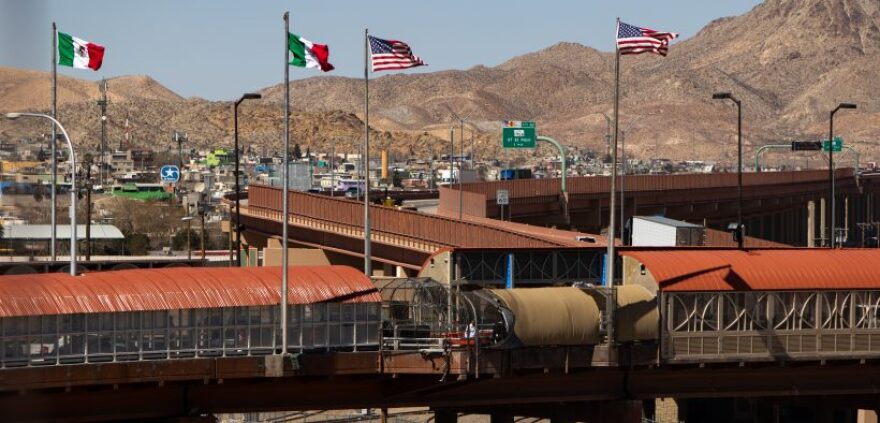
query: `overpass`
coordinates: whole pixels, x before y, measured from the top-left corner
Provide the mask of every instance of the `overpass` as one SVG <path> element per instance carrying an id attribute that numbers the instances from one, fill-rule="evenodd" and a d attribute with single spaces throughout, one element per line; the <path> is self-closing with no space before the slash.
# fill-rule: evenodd
<path id="1" fill-rule="evenodd" d="M 604 238 L 590 234 L 552 229 L 488 219 L 470 219 L 460 220 L 449 217 L 426 214 L 371 204 L 372 254 L 378 268 L 384 268 L 386 274 L 415 274 L 430 255 L 440 249 L 456 247 L 510 248 L 527 247 L 555 247 L 604 244 Z M 320 248 L 329 254 L 333 263 L 362 267 L 363 247 L 363 204 L 351 200 L 289 190 L 290 204 L 290 215 L 288 219 L 291 247 Z M 248 200 L 242 202 L 241 221 L 243 228 L 242 243 L 248 248 L 279 247 L 282 221 L 281 188 L 251 185 L 248 192 Z"/>
<path id="2" fill-rule="evenodd" d="M 825 169 L 810 171 L 747 173 L 743 175 L 744 221 L 749 235 L 790 245 L 807 246 L 807 230 L 810 213 L 808 203 L 812 201 L 814 229 L 817 238 L 824 238 L 823 213 L 828 193 L 828 173 Z M 675 219 L 699 223 L 706 222 L 708 227 L 722 230 L 737 217 L 737 175 L 733 173 L 715 174 L 629 175 L 625 177 L 625 216 L 642 215 L 661 215 Z M 440 189 L 439 214 L 456 215 L 460 207 L 465 214 L 499 220 L 501 211 L 495 200 L 498 189 L 508 190 L 510 203 L 504 214 L 514 221 L 541 226 L 564 225 L 560 178 L 463 183 L 460 206 L 458 187 Z M 856 223 L 875 221 L 879 211 L 875 198 L 880 189 L 875 175 L 856 176 L 851 169 L 837 169 L 836 186 L 838 227 L 846 227 L 848 238 L 860 242 Z M 608 224 L 610 177 L 604 176 L 568 177 L 568 208 L 572 227 L 585 232 L 600 233 Z"/>

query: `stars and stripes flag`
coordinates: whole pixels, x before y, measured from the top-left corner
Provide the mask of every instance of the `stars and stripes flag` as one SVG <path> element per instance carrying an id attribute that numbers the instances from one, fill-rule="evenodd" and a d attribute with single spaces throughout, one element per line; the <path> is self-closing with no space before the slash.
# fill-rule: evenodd
<path id="1" fill-rule="evenodd" d="M 373 72 L 385 70 L 395 70 L 427 65 L 417 56 L 413 55 L 409 46 L 404 42 L 393 40 L 386 40 L 378 38 L 372 36 L 368 36 L 371 54 L 372 68 Z"/>
<path id="2" fill-rule="evenodd" d="M 634 55 L 649 52 L 663 56 L 667 55 L 670 41 L 678 37 L 677 33 L 655 31 L 651 29 L 647 28 L 633 26 L 622 22 L 618 22 L 617 37 L 617 48 L 621 55 Z"/>

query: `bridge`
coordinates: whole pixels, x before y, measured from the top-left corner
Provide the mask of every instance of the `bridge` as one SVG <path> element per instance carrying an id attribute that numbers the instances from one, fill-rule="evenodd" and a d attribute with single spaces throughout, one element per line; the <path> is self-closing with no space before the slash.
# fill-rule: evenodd
<path id="1" fill-rule="evenodd" d="M 512 421 L 514 414 L 560 420 L 640 422 L 644 406 L 659 399 L 674 403 L 688 420 L 722 420 L 698 405 L 727 398 L 753 398 L 775 406 L 837 409 L 850 414 L 855 408 L 878 409 L 877 387 L 880 382 L 880 281 L 876 275 L 880 253 L 874 250 L 779 249 L 761 250 L 623 248 L 619 262 L 622 278 L 614 288 L 596 286 L 594 260 L 602 247 L 513 249 L 518 268 L 512 283 L 523 288 L 504 290 L 501 275 L 474 272 L 492 261 L 497 249 L 444 250 L 453 264 L 452 285 L 429 278 L 370 279 L 348 267 L 291 267 L 289 357 L 277 355 L 281 341 L 278 317 L 280 268 L 182 268 L 97 272 L 75 277 L 59 274 L 0 276 L 0 421 L 45 421 L 178 418 L 230 412 L 351 408 L 432 407 L 438 421 L 453 422 L 457 412 L 493 414 L 493 420 Z M 465 322 L 476 322 L 476 331 L 468 336 Z M 556 274 L 534 267 L 540 264 L 557 268 Z"/>
<path id="2" fill-rule="evenodd" d="M 748 235 L 790 245 L 807 246 L 808 222 L 812 222 L 816 238 L 827 239 L 826 204 L 829 182 L 827 170 L 748 173 L 743 174 L 744 220 Z M 737 175 L 733 173 L 720 174 L 626 175 L 624 215 L 661 215 L 675 219 L 707 224 L 708 228 L 723 229 L 737 218 Z M 505 207 L 505 215 L 513 221 L 541 226 L 565 225 L 560 178 L 481 182 L 463 184 L 461 197 L 457 187 L 440 188 L 440 204 L 437 213 L 457 216 L 460 205 L 464 214 L 495 219 L 501 218 L 501 208 L 495 203 L 498 189 L 508 190 L 510 206 Z M 873 222 L 879 211 L 875 198 L 879 191 L 876 175 L 855 175 L 852 169 L 837 169 L 836 174 L 836 202 L 838 226 L 846 229 L 846 237 L 859 243 L 857 222 Z M 600 233 L 608 224 L 610 177 L 604 176 L 568 178 L 568 210 L 572 227 L 587 232 Z"/>
<path id="3" fill-rule="evenodd" d="M 377 205 L 371 205 L 372 255 L 379 268 L 385 268 L 385 274 L 415 274 L 431 254 L 440 249 L 456 247 L 554 247 L 604 243 L 604 238 L 596 235 L 537 227 L 521 224 L 500 222 L 490 219 L 470 219 L 461 221 L 453 218 L 426 214 Z M 363 247 L 363 204 L 342 198 L 335 198 L 309 193 L 290 191 L 290 215 L 288 219 L 291 247 L 320 248 L 330 255 L 333 263 L 362 267 Z M 247 201 L 242 202 L 241 221 L 243 228 L 242 243 L 248 248 L 279 247 L 282 221 L 281 189 L 253 184 L 249 189 Z"/>
<path id="4" fill-rule="evenodd" d="M 432 252 L 447 248 L 505 248 L 576 247 L 605 244 L 605 238 L 599 235 L 608 218 L 608 177 L 581 177 L 569 179 L 568 209 L 574 229 L 566 230 L 546 227 L 562 224 L 562 205 L 558 179 L 501 181 L 464 184 L 460 196 L 457 187 L 440 189 L 440 205 L 436 216 L 376 205 L 371 206 L 374 269 L 386 275 L 415 275 Z M 744 174 L 744 214 L 748 235 L 747 246 L 766 247 L 777 245 L 809 245 L 808 237 L 817 246 L 830 239 L 826 216 L 827 171 L 751 173 Z M 709 245 L 728 246 L 729 235 L 719 232 L 737 217 L 736 174 L 687 174 L 683 175 L 636 175 L 627 177 L 626 216 L 663 214 L 678 219 L 708 224 Z M 361 267 L 363 252 L 363 205 L 354 201 L 301 192 L 289 192 L 291 213 L 288 218 L 292 247 L 321 248 L 330 263 Z M 878 215 L 876 175 L 854 175 L 851 169 L 839 169 L 837 173 L 838 226 L 845 229 L 842 236 L 849 244 L 859 245 L 872 233 L 859 230 L 857 224 L 876 221 Z M 241 211 L 243 256 L 269 247 L 280 248 L 281 221 L 281 189 L 252 184 Z M 495 196 L 498 189 L 508 189 L 511 205 L 504 211 L 515 221 L 502 221 Z M 459 196 L 462 200 L 462 219 L 458 218 Z"/>

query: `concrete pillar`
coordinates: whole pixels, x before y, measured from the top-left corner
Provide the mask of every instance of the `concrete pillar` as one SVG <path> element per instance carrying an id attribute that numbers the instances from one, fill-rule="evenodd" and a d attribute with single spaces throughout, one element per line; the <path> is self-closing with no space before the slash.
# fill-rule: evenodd
<path id="1" fill-rule="evenodd" d="M 659 422 L 677 422 L 681 420 L 679 417 L 679 409 L 677 401 L 673 398 L 659 398 L 654 400 L 655 402 L 655 414 L 652 420 Z"/>
<path id="2" fill-rule="evenodd" d="M 514 423 L 514 417 L 512 414 L 496 413 L 492 413 L 490 416 L 490 423 Z"/>
<path id="3" fill-rule="evenodd" d="M 435 423 L 457 423 L 458 412 L 447 410 L 434 410 L 434 419 Z"/>
<path id="4" fill-rule="evenodd" d="M 857 423 L 876 423 L 880 422 L 878 419 L 878 413 L 874 410 L 866 410 L 860 409 L 857 413 Z"/>

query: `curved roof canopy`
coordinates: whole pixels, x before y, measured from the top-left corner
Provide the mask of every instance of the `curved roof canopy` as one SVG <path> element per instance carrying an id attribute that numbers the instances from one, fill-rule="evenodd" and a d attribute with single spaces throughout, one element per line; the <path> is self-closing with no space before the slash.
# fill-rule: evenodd
<path id="1" fill-rule="evenodd" d="M 621 251 L 621 255 L 631 257 L 642 263 L 651 274 L 662 291 L 671 292 L 702 291 L 804 290 L 831 290 L 880 289 L 880 249 L 779 249 L 757 250 L 683 250 L 665 249 L 661 250 Z"/>
<path id="2" fill-rule="evenodd" d="M 155 311 L 159 310 L 272 305 L 280 304 L 281 267 L 211 268 L 178 268 L 124 270 L 91 273 L 75 277 L 60 273 L 0 276 L 0 317 L 110 312 Z M 325 302 L 380 302 L 381 298 L 371 280 L 358 270 L 345 266 L 303 266 L 289 268 L 289 304 L 303 304 Z"/>

